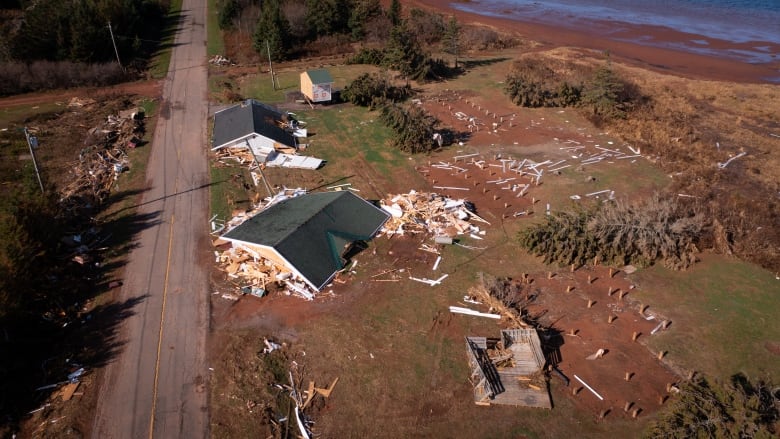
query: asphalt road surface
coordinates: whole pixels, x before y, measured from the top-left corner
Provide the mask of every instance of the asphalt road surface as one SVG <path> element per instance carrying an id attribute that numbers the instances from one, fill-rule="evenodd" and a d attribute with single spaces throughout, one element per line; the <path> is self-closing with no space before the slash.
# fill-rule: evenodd
<path id="1" fill-rule="evenodd" d="M 104 370 L 92 436 L 97 438 L 204 438 L 208 433 L 205 350 L 208 321 L 208 300 L 207 277 L 202 267 L 209 253 L 207 244 L 208 186 L 209 182 L 206 151 L 207 92 L 205 0 L 183 0 L 182 21 L 175 40 L 169 71 L 164 84 L 160 115 L 151 146 L 152 150 L 147 171 L 147 190 L 143 195 L 137 214 L 152 217 L 137 237 L 138 246 L 130 253 L 119 302 L 142 298 L 132 310 L 135 314 L 123 321 L 120 336 L 124 344 L 119 353 Z"/>

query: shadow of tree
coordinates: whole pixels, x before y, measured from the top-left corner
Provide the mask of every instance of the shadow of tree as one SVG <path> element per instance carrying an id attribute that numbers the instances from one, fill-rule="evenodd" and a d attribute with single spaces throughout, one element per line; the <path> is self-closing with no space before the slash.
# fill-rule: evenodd
<path id="1" fill-rule="evenodd" d="M 46 245 L 46 252 L 35 259 L 34 275 L 20 283 L 25 289 L 19 293 L 27 296 L 25 306 L 13 313 L 0 314 L 0 363 L 0 437 L 13 432 L 24 417 L 45 402 L 53 389 L 67 382 L 69 374 L 82 367 L 89 371 L 102 366 L 113 359 L 122 348 L 123 343 L 118 337 L 121 324 L 147 296 L 143 295 L 122 301 L 90 305 L 91 301 L 122 283 L 110 276 L 126 264 L 128 252 L 137 246 L 135 241 L 139 233 L 160 223 L 160 212 L 138 213 L 131 209 L 124 210 L 96 223 L 92 216 L 105 209 L 105 205 L 90 212 L 80 212 L 77 218 L 42 212 L 37 220 L 58 231 Z M 139 196 L 144 191 L 124 191 L 111 195 L 109 202 L 117 202 Z"/>

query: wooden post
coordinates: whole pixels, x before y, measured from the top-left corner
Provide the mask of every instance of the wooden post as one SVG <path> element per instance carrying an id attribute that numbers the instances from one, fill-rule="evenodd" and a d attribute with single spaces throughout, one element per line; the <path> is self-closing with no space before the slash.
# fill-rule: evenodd
<path id="1" fill-rule="evenodd" d="M 659 351 L 657 357 L 658 360 L 662 360 L 664 357 L 666 353 L 665 351 Z"/>
<path id="2" fill-rule="evenodd" d="M 608 414 L 610 410 L 609 409 L 605 409 L 601 411 L 599 415 L 599 419 L 603 420 L 607 414 Z"/>
<path id="3" fill-rule="evenodd" d="M 590 284 L 592 283 L 592 277 L 589 273 L 587 280 L 587 283 Z"/>
<path id="4" fill-rule="evenodd" d="M 624 412 L 628 412 L 633 404 L 632 402 L 627 401 L 624 406 Z"/>
<path id="5" fill-rule="evenodd" d="M 611 279 L 614 275 L 614 270 L 615 269 L 611 268 L 609 270 L 609 276 Z"/>
<path id="6" fill-rule="evenodd" d="M 626 372 L 625 375 L 625 381 L 630 381 L 633 375 L 633 373 L 631 372 Z"/>
<path id="7" fill-rule="evenodd" d="M 574 288 L 573 286 L 569 285 L 566 289 L 566 293 L 567 293 L 571 292 Z"/>
<path id="8" fill-rule="evenodd" d="M 594 301 L 592 300 L 588 300 L 587 308 L 588 306 L 588 308 L 592 308 L 592 307 L 594 303 Z"/>
<path id="9" fill-rule="evenodd" d="M 583 387 L 580 387 L 576 386 L 572 388 L 572 395 L 576 396 L 582 388 Z"/>
<path id="10" fill-rule="evenodd" d="M 666 386 L 666 391 L 667 393 L 671 392 L 671 389 L 673 385 L 672 383 L 667 383 Z"/>
<path id="11" fill-rule="evenodd" d="M 554 274 L 550 271 L 548 271 L 547 279 L 552 279 L 553 275 Z"/>
<path id="12" fill-rule="evenodd" d="M 608 323 L 610 324 L 617 318 L 613 315 L 609 315 L 611 316 L 608 316 Z"/>
<path id="13" fill-rule="evenodd" d="M 635 331 L 634 331 L 632 335 L 632 341 L 636 341 L 639 335 L 639 333 Z"/>
<path id="14" fill-rule="evenodd" d="M 641 410 L 642 409 L 637 408 L 633 410 L 632 414 L 632 418 L 635 419 L 636 419 L 638 415 Z"/>
<path id="15" fill-rule="evenodd" d="M 571 272 L 575 272 L 575 264 L 572 264 L 571 267 Z"/>
<path id="16" fill-rule="evenodd" d="M 659 405 L 663 405 L 666 400 L 667 400 L 668 396 L 664 395 L 660 395 L 659 398 Z"/>

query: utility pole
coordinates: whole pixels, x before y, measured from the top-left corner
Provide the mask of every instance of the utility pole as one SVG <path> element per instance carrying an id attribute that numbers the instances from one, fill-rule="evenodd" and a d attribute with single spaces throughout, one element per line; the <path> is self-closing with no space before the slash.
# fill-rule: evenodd
<path id="1" fill-rule="evenodd" d="M 269 64 L 269 68 L 272 80 L 272 85 L 274 90 L 276 90 L 277 86 L 273 69 L 271 58 L 270 49 L 270 45 L 268 40 L 266 40 L 267 51 Z"/>
<path id="2" fill-rule="evenodd" d="M 34 149 L 38 145 L 36 137 L 30 135 L 27 127 L 24 127 L 24 132 L 26 139 L 30 152 L 32 159 L 38 182 L 42 193 L 44 192 L 44 186 L 43 186 L 35 154 Z"/>
<path id="3" fill-rule="evenodd" d="M 112 27 L 110 21 L 108 21 L 108 28 L 111 36 L 112 42 L 115 52 L 118 64 L 124 72 L 124 68 L 121 63 L 118 52 L 117 48 L 113 34 Z"/>

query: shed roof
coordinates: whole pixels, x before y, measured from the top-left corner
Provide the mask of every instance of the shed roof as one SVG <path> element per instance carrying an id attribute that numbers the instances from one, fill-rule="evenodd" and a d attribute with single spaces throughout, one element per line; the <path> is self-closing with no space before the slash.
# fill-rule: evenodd
<path id="1" fill-rule="evenodd" d="M 306 194 L 286 200 L 272 206 L 228 232 L 223 238 L 232 241 L 239 241 L 273 248 L 314 286 L 319 290 L 325 286 L 337 271 L 343 268 L 342 255 L 347 244 L 353 241 L 370 239 L 382 226 L 389 217 L 387 213 L 348 191 Z"/>
<path id="2" fill-rule="evenodd" d="M 314 84 L 333 83 L 334 81 L 328 70 L 324 69 L 319 69 L 315 70 L 309 70 L 305 72 L 309 77 L 313 85 Z"/>
<path id="3" fill-rule="evenodd" d="M 255 134 L 263 136 L 277 142 L 294 148 L 296 144 L 294 136 L 278 126 L 277 123 L 283 119 L 282 113 L 272 107 L 252 99 L 247 99 L 246 101 L 218 112 L 214 114 L 213 149 L 217 149 L 236 140 Z"/>

